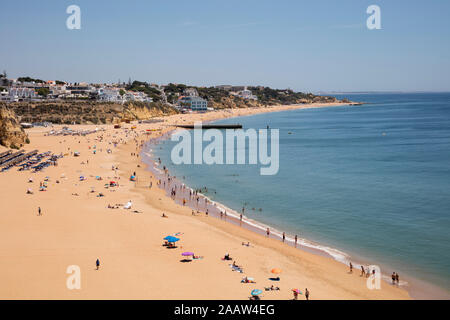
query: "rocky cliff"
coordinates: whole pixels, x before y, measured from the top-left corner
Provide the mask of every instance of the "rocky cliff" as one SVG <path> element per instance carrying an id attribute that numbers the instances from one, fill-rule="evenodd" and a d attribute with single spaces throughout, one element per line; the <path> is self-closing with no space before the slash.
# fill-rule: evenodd
<path id="1" fill-rule="evenodd" d="M 5 105 L 0 105 L 0 144 L 6 147 L 13 148 L 18 148 L 22 147 L 26 143 L 30 143 L 27 135 L 21 127 L 19 122 L 14 112 L 9 108 Z"/>
<path id="2" fill-rule="evenodd" d="M 175 109 L 159 103 L 129 103 L 125 104 L 109 103 L 104 103 L 89 101 L 64 101 L 60 102 L 23 102 L 10 104 L 10 107 L 16 112 L 21 122 L 50 122 L 56 124 L 107 124 L 116 123 L 127 120 L 145 120 L 153 117 L 173 114 L 177 112 Z"/>

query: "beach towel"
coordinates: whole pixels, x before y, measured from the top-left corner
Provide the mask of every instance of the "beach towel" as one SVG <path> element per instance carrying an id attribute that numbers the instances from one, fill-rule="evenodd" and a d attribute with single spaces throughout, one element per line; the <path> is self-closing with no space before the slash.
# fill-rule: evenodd
<path id="1" fill-rule="evenodd" d="M 237 266 L 233 266 L 231 263 L 230 265 L 233 270 L 233 271 L 237 271 L 241 273 L 243 273 L 243 272 L 242 268 L 241 268 Z"/>
<path id="2" fill-rule="evenodd" d="M 130 209 L 132 205 L 132 203 L 130 200 L 125 206 L 124 204 L 124 209 Z"/>

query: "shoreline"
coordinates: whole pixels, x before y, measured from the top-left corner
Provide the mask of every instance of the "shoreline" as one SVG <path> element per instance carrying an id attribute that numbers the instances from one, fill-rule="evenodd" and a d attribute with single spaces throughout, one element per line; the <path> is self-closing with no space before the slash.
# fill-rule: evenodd
<path id="1" fill-rule="evenodd" d="M 284 243 L 282 239 L 283 231 L 260 221 L 254 220 L 242 214 L 242 220 L 239 219 L 240 213 L 222 203 L 216 201 L 201 193 L 197 193 L 203 198 L 207 199 L 209 203 L 220 211 L 225 211 L 227 214 L 223 218 L 217 211 L 211 210 L 212 206 L 204 206 L 203 213 L 208 208 L 210 216 L 246 229 L 257 234 L 264 236 L 266 228 L 270 228 L 270 234 L 269 238 L 276 240 L 293 248 L 332 259 L 347 266 L 350 261 L 352 262 L 355 270 L 360 271 L 361 266 L 367 266 L 372 263 L 368 263 L 369 258 L 365 258 L 343 252 L 339 249 L 330 247 L 311 240 L 299 237 L 296 245 L 294 235 L 286 233 L 286 238 Z M 450 294 L 443 289 L 433 284 L 418 279 L 406 274 L 400 282 L 400 287 L 407 291 L 413 299 L 445 299 L 450 298 Z M 150 163 L 142 161 L 153 174 L 158 175 L 158 170 L 160 178 L 164 176 L 152 152 L 152 147 L 156 148 L 159 141 L 169 139 L 170 134 L 181 128 L 178 126 L 156 138 L 150 139 L 141 149 L 140 154 L 145 156 Z M 160 184 L 159 188 L 165 192 L 166 197 L 170 198 L 177 204 L 182 205 L 182 198 L 171 198 L 168 188 L 164 189 Z M 174 185 L 180 186 L 184 186 L 185 182 L 180 180 L 175 176 L 171 176 L 167 169 L 167 175 L 175 181 Z M 390 274 L 382 274 L 382 280 L 387 284 L 391 283 Z M 261 112 L 255 112 L 257 113 L 227 117 L 228 119 L 238 118 L 246 116 L 252 116 Z M 363 103 L 349 103 L 342 106 L 361 106 Z M 207 121 L 204 123 L 212 123 L 226 118 L 219 118 Z M 190 200 L 187 204 L 191 209 L 196 210 L 194 206 L 190 206 Z M 273 111 L 280 112 L 293 109 L 289 108 L 287 109 Z M 187 189 L 194 191 L 190 186 L 186 185 Z M 338 105 L 331 105 L 328 107 L 333 107 Z M 307 107 L 299 109 L 310 109 Z"/>
<path id="2" fill-rule="evenodd" d="M 349 257 L 349 255 L 334 248 L 324 247 L 319 244 L 302 238 L 298 239 L 298 246 L 295 245 L 294 238 L 290 235 L 286 234 L 286 243 L 282 242 L 282 231 L 279 230 L 254 219 L 250 219 L 244 215 L 242 220 L 239 219 L 239 213 L 223 204 L 219 202 L 212 200 L 207 196 L 201 193 L 197 193 L 201 197 L 208 200 L 208 204 L 218 208 L 221 211 L 227 212 L 224 218 L 220 217 L 218 213 L 213 211 L 209 211 L 209 216 L 219 219 L 238 227 L 243 227 L 250 232 L 264 236 L 266 226 L 271 230 L 269 238 L 296 249 L 336 261 L 347 267 L 345 263 L 334 256 L 329 250 L 337 252 L 341 254 L 345 257 Z M 140 150 L 141 159 L 149 172 L 162 178 L 164 175 L 156 160 L 151 148 L 156 148 L 158 141 L 169 139 L 169 135 L 180 128 L 180 126 L 175 126 L 169 129 L 155 138 L 149 139 Z M 360 106 L 364 103 L 341 103 L 333 104 L 297 105 L 285 106 L 281 108 L 272 107 L 268 110 L 256 108 L 256 112 L 252 112 L 241 115 L 236 115 L 213 118 L 203 123 L 212 123 L 220 120 L 238 118 L 247 116 L 251 116 L 262 113 L 275 112 L 279 112 L 297 109 L 306 109 L 341 106 Z M 165 196 L 178 205 L 182 205 L 182 198 L 172 198 L 169 193 L 168 184 L 165 188 L 159 185 L 160 190 L 164 192 Z M 167 176 L 171 178 L 176 182 L 170 185 L 184 186 L 185 184 L 176 177 L 171 175 L 167 169 Z M 411 291 L 404 287 L 410 284 L 407 282 L 399 286 L 409 293 Z M 354 264 L 355 270 L 360 271 L 360 264 Z M 390 283 L 384 274 L 382 278 L 386 284 Z M 194 211 L 196 210 L 193 206 L 189 206 L 189 200 L 187 206 Z M 186 185 L 187 190 L 195 191 L 192 188 Z M 211 206 L 205 206 L 202 212 L 207 208 L 211 210 Z M 316 246 L 322 246 L 321 250 Z M 149 159 L 145 162 L 143 158 Z"/>
<path id="3" fill-rule="evenodd" d="M 346 266 L 329 258 L 296 249 L 243 228 L 201 214 L 193 217 L 189 208 L 177 204 L 160 189 L 156 187 L 156 180 L 139 158 L 140 144 L 167 131 L 174 124 L 191 121 L 206 121 L 226 117 L 247 115 L 268 111 L 282 111 L 306 106 L 267 107 L 262 110 L 231 110 L 200 114 L 177 115 L 159 118 L 161 122 L 136 124 L 134 131 L 127 123 L 122 129 L 114 129 L 112 125 L 97 126 L 106 130 L 89 136 L 45 136 L 49 129 L 35 128 L 28 130 L 31 142 L 26 148 L 65 154 L 56 167 L 52 166 L 39 173 L 19 172 L 15 169 L 1 174 L 0 191 L 8 200 L 0 217 L 0 293 L 2 299 L 247 299 L 251 289 L 262 289 L 273 284 L 280 286 L 282 291 L 263 293 L 263 299 L 292 299 L 290 288 L 297 287 L 310 289 L 312 299 L 412 299 L 404 289 L 384 284 L 380 290 L 368 290 L 357 269 L 350 275 Z M 69 265 L 79 265 L 82 271 L 82 289 L 78 291 L 66 289 L 67 274 L 66 270 Z M 181 240 L 176 249 L 169 250 L 161 245 L 163 236 L 180 233 Z M 228 263 L 220 260 L 227 251 L 243 267 L 244 273 L 232 272 Z M 193 251 L 205 259 L 188 263 L 179 263 L 184 250 Z M 275 267 L 282 268 L 281 280 L 275 283 L 269 280 L 270 270 Z M 256 284 L 244 284 L 240 281 L 244 275 L 256 278 Z M 39 182 L 47 178 L 49 183 L 46 192 L 39 192 Z M 104 188 L 104 183 L 114 179 L 120 184 L 113 188 Z M 126 210 L 121 206 L 132 199 L 133 210 Z M 95 271 L 94 262 L 98 257 L 101 262 L 101 271 Z M 38 206 L 43 208 L 43 217 L 35 215 Z M 23 195 L 29 186 L 35 190 L 34 194 Z M 134 183 L 128 179 L 135 170 L 137 179 Z M 75 125 L 70 128 L 93 128 L 88 125 Z M 78 180 L 79 175 L 87 176 L 87 181 Z M 75 150 L 81 154 L 77 157 L 70 155 Z M 118 210 L 108 207 L 119 203 Z M 240 244 L 249 241 L 251 246 L 247 247 Z M 104 177 L 103 181 L 97 181 L 96 176 Z M 102 190 L 105 196 L 95 196 Z M 35 180 L 28 184 L 29 175 Z M 163 212 L 169 218 L 161 218 Z"/>

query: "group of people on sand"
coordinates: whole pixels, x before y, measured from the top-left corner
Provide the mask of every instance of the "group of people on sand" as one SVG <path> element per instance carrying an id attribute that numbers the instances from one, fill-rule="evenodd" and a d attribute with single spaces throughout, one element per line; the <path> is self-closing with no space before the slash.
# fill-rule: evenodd
<path id="1" fill-rule="evenodd" d="M 293 300 L 298 300 L 299 291 L 297 290 L 293 290 L 293 296 L 294 296 Z M 308 289 L 306 287 L 305 290 L 305 299 L 308 300 L 309 300 L 310 293 Z"/>
<path id="2" fill-rule="evenodd" d="M 363 276 L 367 278 L 371 276 L 369 275 L 375 276 L 376 274 L 375 268 L 374 270 L 373 268 L 371 273 L 370 270 L 369 266 L 365 267 L 362 264 L 361 266 L 361 271 L 360 276 L 363 277 Z M 393 272 L 391 276 L 392 283 L 393 285 L 395 284 L 399 285 L 399 274 L 395 272 Z M 352 262 L 349 262 L 349 273 L 352 274 L 353 272 L 353 266 Z"/>
<path id="3" fill-rule="evenodd" d="M 364 276 L 367 278 L 369 277 L 371 273 L 368 265 L 366 268 L 362 265 L 361 266 L 361 273 L 360 275 L 361 277 Z M 349 273 L 352 274 L 353 272 L 353 266 L 352 262 L 349 262 Z M 372 269 L 372 274 L 374 277 L 376 273 L 375 269 Z"/>
<path id="4" fill-rule="evenodd" d="M 222 260 L 227 261 L 234 261 L 230 265 L 233 271 L 239 271 L 237 272 L 243 273 L 244 272 L 243 267 L 237 264 L 235 260 L 231 257 L 229 253 L 227 252 L 222 258 Z M 246 276 L 242 278 L 241 283 L 251 284 L 255 284 L 256 282 L 253 278 Z M 264 287 L 265 291 L 280 291 L 281 289 L 277 286 L 272 285 L 269 287 Z M 298 295 L 300 291 L 299 292 L 296 288 L 293 292 L 294 296 L 294 300 L 298 300 Z M 310 293 L 306 287 L 305 292 L 305 296 L 306 300 L 309 300 Z M 257 300 L 261 299 L 257 296 L 253 296 L 249 298 L 252 300 Z M 242 245 L 249 246 L 250 246 L 250 242 L 244 243 L 246 242 L 242 242 Z"/>

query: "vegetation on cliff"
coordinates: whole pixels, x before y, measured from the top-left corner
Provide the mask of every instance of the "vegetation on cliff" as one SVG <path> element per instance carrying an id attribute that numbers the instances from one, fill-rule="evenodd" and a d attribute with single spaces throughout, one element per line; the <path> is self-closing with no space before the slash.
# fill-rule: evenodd
<path id="1" fill-rule="evenodd" d="M 290 89 L 274 89 L 267 87 L 249 87 L 248 89 L 252 91 L 253 94 L 257 96 L 258 101 L 266 105 L 273 104 L 281 104 L 285 105 L 290 104 L 308 103 L 319 102 L 336 102 L 338 101 L 335 97 L 315 95 L 311 93 L 295 92 Z"/>
<path id="2" fill-rule="evenodd" d="M 127 85 L 126 88 L 128 90 L 138 92 L 142 92 L 146 94 L 151 98 L 153 99 L 153 102 L 157 102 L 161 101 L 161 92 L 157 89 L 153 87 L 151 87 L 149 83 L 138 81 L 133 81 L 132 83 Z"/>
<path id="3" fill-rule="evenodd" d="M 289 89 L 274 89 L 267 87 L 247 87 L 258 99 L 257 101 L 246 99 L 231 95 L 229 91 L 215 87 L 203 87 L 189 86 L 182 84 L 173 84 L 171 83 L 164 88 L 168 103 L 176 103 L 178 96 L 182 95 L 187 88 L 192 88 L 197 90 L 199 96 L 207 100 L 210 107 L 217 109 L 232 108 L 262 107 L 272 105 L 282 105 L 308 103 L 319 102 L 335 102 L 339 101 L 335 97 L 327 96 L 321 96 L 310 93 L 295 92 Z"/>

